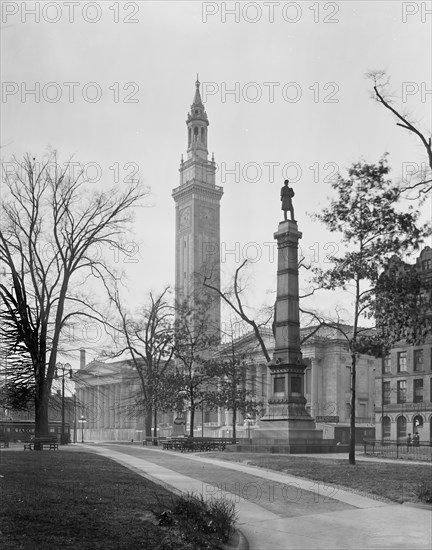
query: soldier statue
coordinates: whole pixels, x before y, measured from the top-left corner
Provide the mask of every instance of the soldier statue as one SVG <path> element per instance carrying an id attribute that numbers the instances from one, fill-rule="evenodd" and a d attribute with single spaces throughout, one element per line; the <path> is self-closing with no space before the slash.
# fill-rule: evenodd
<path id="1" fill-rule="evenodd" d="M 289 211 L 291 216 L 291 221 L 295 221 L 294 216 L 294 210 L 292 201 L 292 197 L 294 197 L 294 190 L 288 185 L 290 180 L 284 180 L 284 187 L 281 188 L 280 199 L 282 203 L 281 208 L 284 212 L 284 221 L 288 221 L 287 218 L 287 211 Z"/>

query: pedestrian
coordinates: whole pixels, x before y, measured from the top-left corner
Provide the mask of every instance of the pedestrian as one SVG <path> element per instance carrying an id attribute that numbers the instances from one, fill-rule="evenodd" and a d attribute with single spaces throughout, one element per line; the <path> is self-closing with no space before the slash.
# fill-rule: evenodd
<path id="1" fill-rule="evenodd" d="M 418 447 L 420 442 L 420 438 L 418 432 L 415 432 L 415 433 L 413 437 L 413 446 L 414 446 Z"/>
<path id="2" fill-rule="evenodd" d="M 407 437 L 406 443 L 407 445 L 407 451 L 409 451 L 412 444 L 412 440 L 411 433 L 409 433 Z"/>

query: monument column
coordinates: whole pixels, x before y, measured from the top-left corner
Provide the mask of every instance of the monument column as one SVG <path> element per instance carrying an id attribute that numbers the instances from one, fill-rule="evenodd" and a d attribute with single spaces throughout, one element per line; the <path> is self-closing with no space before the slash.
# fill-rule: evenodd
<path id="1" fill-rule="evenodd" d="M 282 210 L 284 211 L 284 221 L 279 223 L 277 231 L 274 235 L 278 248 L 277 293 L 274 322 L 275 347 L 272 360 L 268 364 L 270 379 L 268 406 L 266 413 L 260 422 L 260 429 L 254 431 L 254 438 L 271 439 L 284 444 L 299 444 L 313 441 L 319 443 L 322 439 L 322 431 L 316 430 L 315 422 L 305 409 L 306 399 L 304 395 L 304 375 L 306 366 L 303 362 L 300 346 L 299 300 L 298 243 L 302 235 L 294 218 L 292 199 L 294 192 L 286 180 L 281 191 Z M 291 212 L 291 219 L 287 220 L 287 211 Z"/>

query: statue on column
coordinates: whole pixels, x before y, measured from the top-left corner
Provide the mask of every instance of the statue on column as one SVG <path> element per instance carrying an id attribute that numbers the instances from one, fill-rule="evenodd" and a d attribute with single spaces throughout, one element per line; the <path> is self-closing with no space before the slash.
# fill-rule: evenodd
<path id="1" fill-rule="evenodd" d="M 287 216 L 287 212 L 290 211 L 291 221 L 295 221 L 294 214 L 294 210 L 292 200 L 295 194 L 293 189 L 289 185 L 289 180 L 284 180 L 284 186 L 281 188 L 280 199 L 282 203 L 281 208 L 284 212 L 284 221 L 288 221 Z"/>

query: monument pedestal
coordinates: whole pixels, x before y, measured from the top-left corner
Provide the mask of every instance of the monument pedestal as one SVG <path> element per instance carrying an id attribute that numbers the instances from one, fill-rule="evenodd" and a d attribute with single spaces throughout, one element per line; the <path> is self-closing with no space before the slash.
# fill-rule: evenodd
<path id="1" fill-rule="evenodd" d="M 269 399 L 266 414 L 259 420 L 258 429 L 254 430 L 252 444 L 291 445 L 319 445 L 322 441 L 323 434 L 322 430 L 317 430 L 315 422 L 306 410 L 306 399 L 300 392 L 292 392 L 286 397 L 276 397 L 275 394 Z M 276 370 L 271 371 L 273 387 L 279 383 L 274 377 L 281 378 L 281 374 L 285 375 L 288 388 L 292 388 L 292 379 L 296 379 L 300 371 L 304 371 L 305 365 L 278 365 Z M 268 366 L 272 370 L 272 361 Z"/>

